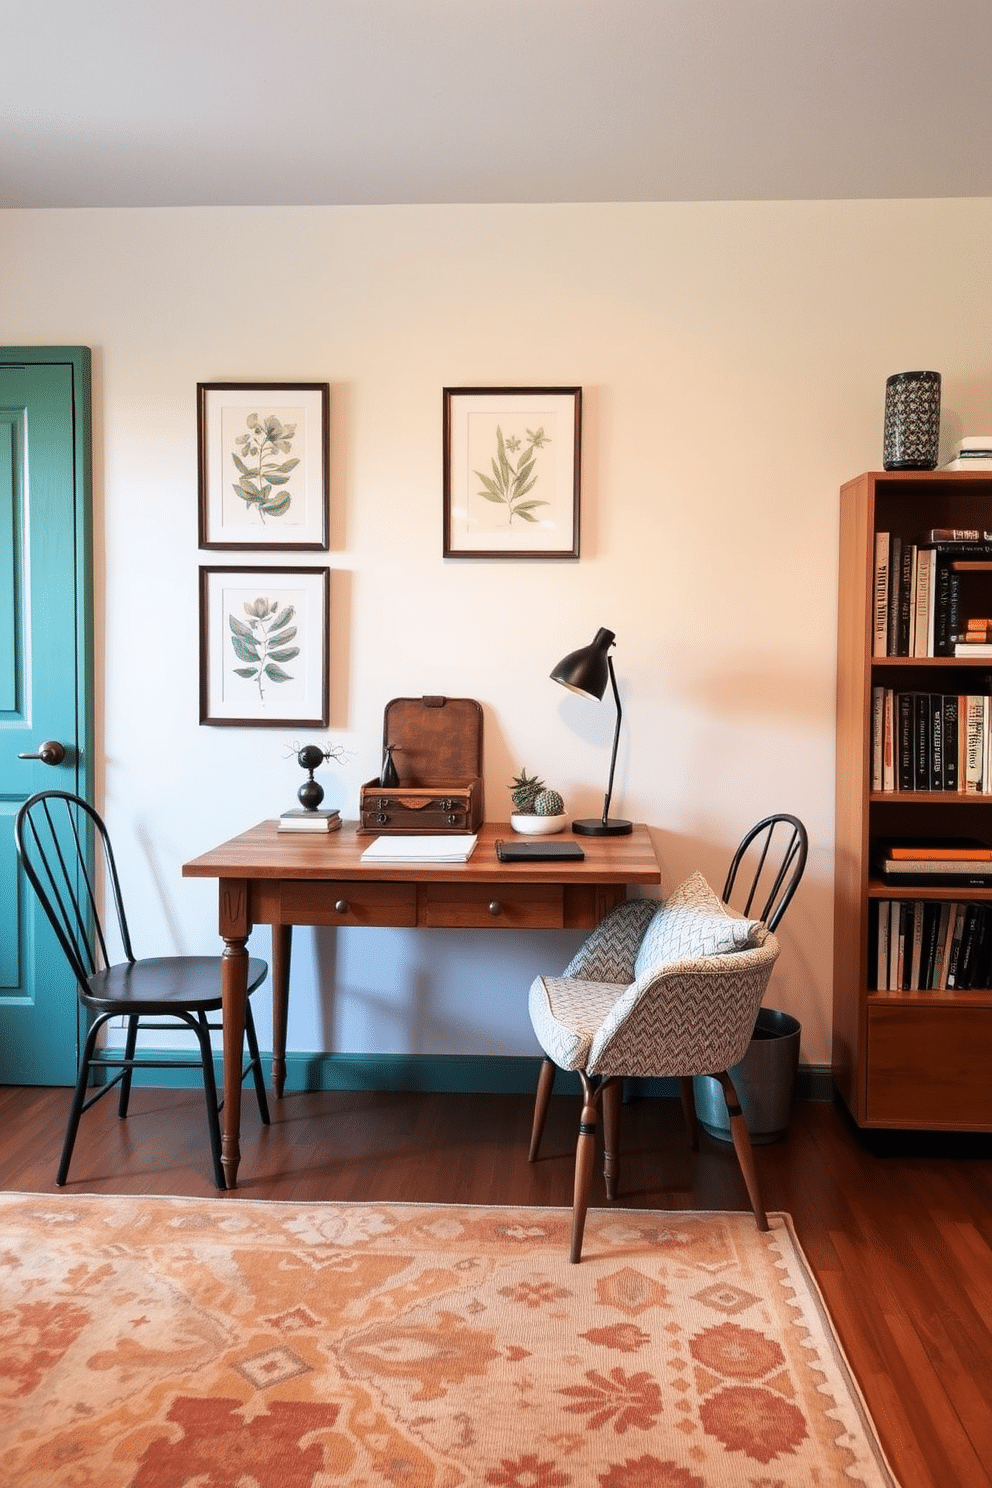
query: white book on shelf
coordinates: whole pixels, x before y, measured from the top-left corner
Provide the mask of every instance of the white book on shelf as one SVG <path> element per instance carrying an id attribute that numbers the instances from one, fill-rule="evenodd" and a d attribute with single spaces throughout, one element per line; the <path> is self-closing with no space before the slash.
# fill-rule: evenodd
<path id="1" fill-rule="evenodd" d="M 914 657 L 925 657 L 932 652 L 933 645 L 930 612 L 931 581 L 933 570 L 932 551 L 921 547 L 917 555 L 915 594 Z"/>
<path id="2" fill-rule="evenodd" d="M 875 532 L 874 610 L 873 657 L 883 657 L 887 655 L 888 635 L 889 565 L 890 547 L 890 534 L 886 532 Z"/>
<path id="3" fill-rule="evenodd" d="M 966 761 L 963 788 L 966 794 L 974 794 L 983 792 L 984 734 L 984 701 L 981 695 L 968 695 L 966 701 Z"/>

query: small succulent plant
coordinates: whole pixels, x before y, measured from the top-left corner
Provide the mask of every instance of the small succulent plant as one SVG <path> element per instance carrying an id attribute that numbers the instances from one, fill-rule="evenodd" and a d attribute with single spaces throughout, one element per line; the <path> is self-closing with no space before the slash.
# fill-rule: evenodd
<path id="1" fill-rule="evenodd" d="M 562 796 L 556 791 L 552 789 L 544 789 L 536 796 L 533 806 L 534 813 L 539 816 L 556 816 L 562 814 L 564 810 L 564 804 Z"/>
<path id="2" fill-rule="evenodd" d="M 529 776 L 525 770 L 521 770 L 520 774 L 514 779 L 510 787 L 513 804 L 517 813 L 529 815 L 554 816 L 561 814 L 564 809 L 563 797 L 556 791 L 545 786 L 544 781 L 537 776 Z"/>
<path id="3" fill-rule="evenodd" d="M 534 812 L 534 802 L 538 795 L 545 789 L 544 782 L 537 776 L 528 776 L 526 770 L 521 770 L 520 774 L 514 778 L 510 786 L 512 802 L 517 812 L 529 814 Z"/>

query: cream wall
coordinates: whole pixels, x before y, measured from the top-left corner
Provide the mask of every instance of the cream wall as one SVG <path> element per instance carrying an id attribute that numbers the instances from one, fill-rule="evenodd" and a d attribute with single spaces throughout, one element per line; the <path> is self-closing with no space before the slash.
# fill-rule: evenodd
<path id="1" fill-rule="evenodd" d="M 963 433 L 992 432 L 992 201 L 872 202 L 6 212 L 0 215 L 0 291 L 6 344 L 87 344 L 94 352 L 99 797 L 120 846 L 138 946 L 148 953 L 216 947 L 214 886 L 180 878 L 182 861 L 289 803 L 302 777 L 288 750 L 296 733 L 198 726 L 197 564 L 241 559 L 197 552 L 195 384 L 199 381 L 328 381 L 331 385 L 331 739 L 352 753 L 320 771 L 329 802 L 353 815 L 361 782 L 378 771 L 383 705 L 392 697 L 434 692 L 477 697 L 485 706 L 488 815 L 506 814 L 506 782 L 521 764 L 560 788 L 573 815 L 601 808 L 613 712 L 560 691 L 547 678 L 551 665 L 606 624 L 618 634 L 615 658 L 627 726 L 618 767 L 614 809 L 651 824 L 667 889 L 699 865 L 718 885 L 741 832 L 764 812 L 787 808 L 806 820 L 812 840 L 807 878 L 782 928 L 783 953 L 767 1000 L 802 1019 L 804 1062 L 829 1062 L 837 490 L 843 479 L 880 464 L 885 376 L 919 366 L 943 372 L 944 449 Z M 576 935 L 305 931 L 296 935 L 289 1047 L 299 1050 L 534 1053 L 524 994 L 532 974 L 564 963 Z M 581 561 L 444 561 L 441 556 L 441 388 L 447 385 L 582 385 L 584 395 Z"/>

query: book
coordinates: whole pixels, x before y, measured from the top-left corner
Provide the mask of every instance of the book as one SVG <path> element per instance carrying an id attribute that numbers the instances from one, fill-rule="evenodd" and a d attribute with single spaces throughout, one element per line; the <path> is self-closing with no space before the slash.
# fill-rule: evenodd
<path id="1" fill-rule="evenodd" d="M 958 790 L 958 697 L 953 694 L 945 694 L 942 699 L 943 715 L 943 748 L 942 757 L 943 773 L 941 789 L 951 792 Z"/>
<path id="2" fill-rule="evenodd" d="M 894 860 L 935 860 L 992 861 L 992 847 L 976 838 L 954 837 L 944 838 L 899 841 L 889 840 L 882 844 L 885 856 Z"/>
<path id="3" fill-rule="evenodd" d="M 895 656 L 899 654 L 901 587 L 903 579 L 903 567 L 902 560 L 903 540 L 898 534 L 893 533 L 890 539 L 888 569 L 888 586 L 886 655 Z"/>
<path id="4" fill-rule="evenodd" d="M 883 991 L 888 989 L 889 937 L 890 917 L 891 913 L 890 901 L 878 901 L 876 907 L 877 919 L 876 972 L 876 990 Z"/>
<path id="5" fill-rule="evenodd" d="M 943 986 L 952 990 L 956 984 L 957 973 L 964 923 L 967 907 L 965 903 L 956 903 L 952 930 L 950 932 L 950 943 L 946 973 Z"/>
<path id="6" fill-rule="evenodd" d="M 918 548 L 915 596 L 914 656 L 925 657 L 933 654 L 933 635 L 931 619 L 934 567 L 934 549 Z"/>
<path id="7" fill-rule="evenodd" d="M 966 656 L 975 657 L 992 657 L 992 643 L 986 641 L 974 642 L 956 640 L 953 653 L 956 657 Z"/>
<path id="8" fill-rule="evenodd" d="M 917 543 L 930 546 L 951 543 L 974 543 L 983 542 L 992 546 L 992 533 L 976 529 L 932 528 L 916 538 Z"/>
<path id="9" fill-rule="evenodd" d="M 895 790 L 895 693 L 891 686 L 885 688 L 885 722 L 883 722 L 882 749 L 882 790 Z"/>
<path id="10" fill-rule="evenodd" d="M 890 533 L 886 532 L 875 532 L 874 609 L 873 656 L 882 658 L 887 654 L 888 634 L 889 564 Z"/>
<path id="11" fill-rule="evenodd" d="M 379 836 L 361 853 L 362 862 L 423 862 L 456 863 L 468 861 L 475 849 L 478 839 L 477 834 Z"/>
<path id="12" fill-rule="evenodd" d="M 931 861 L 880 860 L 873 865 L 884 883 L 891 886 L 920 887 L 987 888 L 992 886 L 992 863 L 967 864 L 963 863 L 942 863 Z"/>
<path id="13" fill-rule="evenodd" d="M 281 814 L 278 820 L 278 830 L 284 832 L 325 833 L 340 829 L 341 819 L 337 809 L 306 810 L 302 808 L 294 808 Z"/>

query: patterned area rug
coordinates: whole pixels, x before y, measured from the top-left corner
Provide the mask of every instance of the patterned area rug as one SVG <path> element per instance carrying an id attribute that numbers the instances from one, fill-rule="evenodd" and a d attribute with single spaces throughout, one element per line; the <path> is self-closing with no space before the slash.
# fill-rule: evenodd
<path id="1" fill-rule="evenodd" d="M 398 1204 L 292 1204 L 243 1200 L 0 1194 L 0 1481 L 9 1488 L 380 1488 L 475 1488 L 772 1488 L 895 1483 L 786 1215 L 770 1215 L 771 1233 L 759 1235 L 750 1214 L 592 1210 L 581 1265 L 568 1264 L 568 1211 Z"/>

